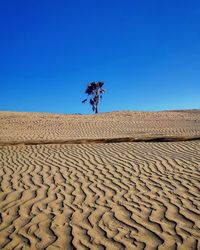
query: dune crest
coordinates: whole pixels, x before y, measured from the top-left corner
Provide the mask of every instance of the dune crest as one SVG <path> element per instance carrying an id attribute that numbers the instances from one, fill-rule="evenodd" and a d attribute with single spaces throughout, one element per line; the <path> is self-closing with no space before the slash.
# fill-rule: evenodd
<path id="1" fill-rule="evenodd" d="M 63 115 L 40 113 L 34 113 L 0 112 L 0 143 L 16 142 L 37 141 L 64 141 L 86 139 L 94 139 L 131 138 L 162 137 L 192 137 L 200 135 L 200 110 L 189 110 L 187 111 L 174 111 L 152 112 L 120 112 L 102 113 L 95 115 Z"/>

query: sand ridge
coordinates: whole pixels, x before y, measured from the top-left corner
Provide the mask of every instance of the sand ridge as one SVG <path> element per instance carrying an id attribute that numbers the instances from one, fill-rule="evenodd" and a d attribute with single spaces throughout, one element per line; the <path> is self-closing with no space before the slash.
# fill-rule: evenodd
<path id="1" fill-rule="evenodd" d="M 130 137 L 112 138 L 105 138 L 99 139 L 101 138 L 93 139 L 89 139 L 59 140 L 45 140 L 47 139 L 39 140 L 31 140 L 19 141 L 21 140 L 13 141 L 10 140 L 5 142 L 0 142 L 0 146 L 24 145 L 38 145 L 59 144 L 57 145 L 66 144 L 90 144 L 107 143 L 111 143 L 132 142 L 167 142 L 188 141 L 193 141 L 200 140 L 200 136 L 196 135 L 195 136 L 191 135 L 187 136 L 183 136 L 179 135 L 175 136 L 167 136 L 163 137 L 157 135 L 149 136 L 145 136 Z"/>
<path id="2" fill-rule="evenodd" d="M 31 141 L 70 140 L 87 139 L 126 138 L 138 137 L 142 138 L 152 136 L 158 136 L 162 137 L 173 136 L 187 137 L 200 135 L 200 110 L 190 110 L 188 111 L 142 112 L 119 112 L 103 113 L 96 115 L 63 115 L 40 113 L 0 112 L 0 143 L 18 141 L 22 142 Z"/>
<path id="3" fill-rule="evenodd" d="M 50 250 L 55 249 L 131 249 L 200 249 L 200 140 L 193 141 L 169 142 L 133 142 L 109 143 L 53 144 L 0 146 L 0 249 L 46 249 Z M 10 142 L 14 139 L 18 140 L 36 140 L 39 132 L 43 133 L 44 140 L 49 139 L 48 134 L 55 140 L 58 130 L 54 131 L 59 125 L 46 126 L 48 121 L 54 119 L 46 114 L 43 122 L 34 124 L 40 114 L 30 114 L 22 113 L 24 121 L 16 113 L 12 119 L 9 112 L 2 115 L 10 118 L 3 117 L 0 130 L 1 142 Z M 139 120 L 138 124 L 146 124 L 145 131 L 148 136 L 148 128 L 155 136 L 164 131 L 165 135 L 174 131 L 173 135 L 193 135 L 198 136 L 199 126 L 199 113 L 186 112 L 186 117 L 181 110 L 176 123 L 174 112 L 165 112 L 171 120 L 169 123 L 164 115 L 156 113 L 152 117 L 148 114 Z M 111 121 L 107 121 L 107 135 L 112 135 L 112 129 L 111 122 L 113 116 L 113 125 L 123 121 L 124 127 L 120 129 L 117 125 L 110 140 L 123 132 L 124 137 L 129 132 L 137 134 L 136 126 L 131 128 L 130 124 L 134 124 L 133 114 L 128 113 L 128 121 L 124 118 L 127 114 L 109 114 Z M 100 132 L 93 136 L 93 128 L 87 116 L 82 118 L 85 125 L 75 128 L 80 131 L 76 138 L 82 138 L 84 133 L 89 137 L 98 138 L 102 136 Z M 68 139 L 73 138 L 74 128 L 69 125 L 62 134 Z M 104 123 L 101 119 L 108 119 L 103 114 L 98 116 L 95 121 L 100 131 Z M 156 118 L 164 127 L 156 126 Z M 29 121 L 25 122 L 27 117 L 36 116 Z M 31 130 L 25 131 L 23 130 L 32 124 Z M 65 115 L 64 118 L 55 118 L 65 120 L 64 124 L 68 124 Z M 76 120 L 73 124 L 77 123 L 77 118 L 71 117 Z"/>

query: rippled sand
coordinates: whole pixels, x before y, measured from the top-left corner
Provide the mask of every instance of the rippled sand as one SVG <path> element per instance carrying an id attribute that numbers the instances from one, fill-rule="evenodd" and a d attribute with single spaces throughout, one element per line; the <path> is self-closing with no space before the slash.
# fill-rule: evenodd
<path id="1" fill-rule="evenodd" d="M 0 249 L 112 249 L 200 249 L 200 140 L 173 142 L 138 142 L 70 144 L 58 144 L 56 140 L 92 139 L 105 138 L 147 136 L 151 135 L 176 136 L 200 136 L 200 111 L 183 111 L 181 112 L 160 112 L 156 113 L 132 112 L 119 112 L 88 116 L 72 115 L 61 115 L 21 113 L 0 113 L 0 140 L 2 144 L 8 143 L 0 148 Z M 22 143 L 28 141 L 39 142 L 39 145 L 8 145 L 14 141 Z M 43 144 L 47 140 L 52 140 L 52 144 L 47 145 Z"/>
<path id="2" fill-rule="evenodd" d="M 118 112 L 104 113 L 96 115 L 63 115 L 40 113 L 27 113 L 5 112 L 0 112 L 0 144 L 3 142 L 23 142 L 58 141 L 82 139 L 120 138 L 127 137 L 135 137 L 144 138 L 148 136 L 179 136 L 179 137 L 200 135 L 200 110 L 191 110 L 191 111 L 139 112 Z"/>

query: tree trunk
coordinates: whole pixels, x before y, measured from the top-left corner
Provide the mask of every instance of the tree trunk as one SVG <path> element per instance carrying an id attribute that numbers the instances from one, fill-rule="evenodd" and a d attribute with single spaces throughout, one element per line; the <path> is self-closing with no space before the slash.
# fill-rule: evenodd
<path id="1" fill-rule="evenodd" d="M 98 105 L 99 99 L 99 95 L 98 88 L 95 95 L 95 114 L 99 113 L 98 112 Z"/>

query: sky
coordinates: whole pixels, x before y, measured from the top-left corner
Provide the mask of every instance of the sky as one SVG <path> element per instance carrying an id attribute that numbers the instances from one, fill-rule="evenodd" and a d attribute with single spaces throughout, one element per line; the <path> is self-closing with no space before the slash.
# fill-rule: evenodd
<path id="1" fill-rule="evenodd" d="M 0 0 L 0 7 L 0 111 L 7 111 L 50 112 L 55 113 L 77 113 L 88 114 L 92 112 L 90 105 L 80 103 L 86 96 L 84 92 L 88 83 L 92 81 L 103 81 L 106 91 L 99 105 L 99 112 L 108 112 L 118 110 L 142 110 L 146 111 L 180 109 L 195 109 L 200 108 L 200 0 L 194 0 L 150 0 L 44 0 Z"/>

